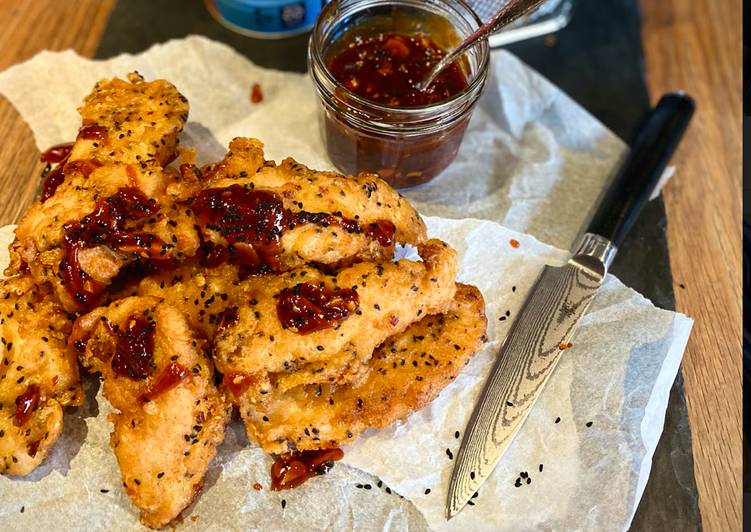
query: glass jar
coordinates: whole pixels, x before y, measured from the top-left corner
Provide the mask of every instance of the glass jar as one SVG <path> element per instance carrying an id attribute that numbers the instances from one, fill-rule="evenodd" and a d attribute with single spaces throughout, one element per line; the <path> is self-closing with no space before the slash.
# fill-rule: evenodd
<path id="1" fill-rule="evenodd" d="M 366 37 L 380 33 L 423 34 L 428 36 L 443 50 L 449 49 L 474 32 L 482 23 L 464 0 L 334 0 L 324 8 L 312 32 L 308 56 L 309 68 L 320 102 L 322 136 L 330 158 L 340 171 L 349 174 L 364 172 L 376 173 L 395 187 L 403 188 L 425 183 L 441 172 L 454 160 L 465 133 L 472 111 L 486 80 L 489 62 L 489 48 L 487 42 L 479 43 L 459 61 L 468 83 L 465 89 L 446 100 L 422 107 L 391 107 L 373 102 L 354 94 L 334 78 L 327 66 L 329 60 L 355 40 L 355 36 Z"/>

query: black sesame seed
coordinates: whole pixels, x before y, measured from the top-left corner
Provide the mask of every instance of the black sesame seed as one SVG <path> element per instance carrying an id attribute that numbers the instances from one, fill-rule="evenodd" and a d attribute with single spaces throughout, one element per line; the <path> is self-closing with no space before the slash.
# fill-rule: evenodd
<path id="1" fill-rule="evenodd" d="M 542 472 L 543 470 L 543 464 L 540 464 L 539 467 L 539 471 Z"/>
<path id="2" fill-rule="evenodd" d="M 424 492 L 425 495 L 427 495 L 431 493 L 431 489 L 429 488 L 427 488 Z"/>
<path id="3" fill-rule="evenodd" d="M 460 436 L 460 432 L 459 431 L 455 431 L 454 436 L 457 440 Z"/>
<path id="4" fill-rule="evenodd" d="M 467 502 L 468 505 L 473 506 L 476 504 L 474 502 L 470 500 L 470 501 Z"/>
<path id="5" fill-rule="evenodd" d="M 508 401 L 506 401 L 506 405 L 510 407 L 513 407 L 514 406 L 512 402 Z"/>
<path id="6" fill-rule="evenodd" d="M 391 494 L 392 492 L 392 490 L 388 487 L 386 487 L 385 490 L 387 494 Z"/>
<path id="7" fill-rule="evenodd" d="M 453 460 L 453 454 L 452 452 L 448 447 L 445 452 L 450 460 Z"/>
<path id="8" fill-rule="evenodd" d="M 282 509 L 285 509 L 286 505 L 286 503 L 287 503 L 285 499 L 282 499 L 281 504 Z"/>
<path id="9" fill-rule="evenodd" d="M 358 483 L 354 486 L 358 489 L 362 489 L 363 487 L 363 485 L 359 483 Z"/>
<path id="10" fill-rule="evenodd" d="M 100 489 L 100 492 L 104 494 L 108 493 L 110 491 L 107 489 Z"/>
<path id="11" fill-rule="evenodd" d="M 22 506 L 20 510 L 20 513 L 24 513 L 25 509 L 25 506 Z"/>
<path id="12" fill-rule="evenodd" d="M 593 423 L 594 422 L 590 421 L 586 423 L 587 428 L 588 427 L 591 427 Z"/>
<path id="13" fill-rule="evenodd" d="M 477 493 L 476 491 L 472 496 L 471 498 L 473 499 L 478 497 L 479 495 L 478 491 Z"/>
<path id="14" fill-rule="evenodd" d="M 475 473 L 476 472 L 472 471 L 470 473 L 470 479 L 473 480 L 475 479 Z"/>
<path id="15" fill-rule="evenodd" d="M 531 484 L 532 480 L 529 476 L 526 480 L 527 485 L 528 484 Z"/>
<path id="16" fill-rule="evenodd" d="M 558 416 L 555 420 L 555 422 L 556 424 L 560 422 L 561 420 L 560 416 L 559 418 Z"/>
<path id="17" fill-rule="evenodd" d="M 369 484 L 366 484 L 362 487 L 367 490 L 371 490 L 372 488 L 373 487 Z"/>

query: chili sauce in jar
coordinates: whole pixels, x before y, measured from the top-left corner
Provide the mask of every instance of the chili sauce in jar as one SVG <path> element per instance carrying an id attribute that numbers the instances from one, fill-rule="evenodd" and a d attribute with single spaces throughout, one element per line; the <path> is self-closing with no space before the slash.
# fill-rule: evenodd
<path id="1" fill-rule="evenodd" d="M 473 11 L 461 0 L 442 0 L 420 3 L 409 0 L 335 0 L 324 9 L 313 31 L 309 48 L 309 66 L 321 105 L 321 122 L 323 139 L 332 162 L 344 173 L 353 174 L 364 172 L 376 173 L 396 187 L 403 188 L 425 183 L 445 169 L 456 157 L 473 109 L 486 79 L 489 54 L 487 43 L 481 43 L 444 70 L 423 93 L 416 86 L 446 52 L 479 27 L 480 23 Z"/>

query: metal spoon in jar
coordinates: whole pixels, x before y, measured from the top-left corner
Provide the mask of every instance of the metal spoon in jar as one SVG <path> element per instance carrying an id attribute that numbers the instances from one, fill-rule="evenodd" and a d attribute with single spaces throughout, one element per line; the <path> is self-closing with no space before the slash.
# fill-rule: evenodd
<path id="1" fill-rule="evenodd" d="M 417 84 L 418 90 L 424 92 L 433 82 L 441 70 L 452 63 L 478 42 L 521 17 L 537 8 L 545 0 L 510 0 L 501 7 L 499 11 L 472 34 L 451 51 L 431 69 L 423 80 Z"/>

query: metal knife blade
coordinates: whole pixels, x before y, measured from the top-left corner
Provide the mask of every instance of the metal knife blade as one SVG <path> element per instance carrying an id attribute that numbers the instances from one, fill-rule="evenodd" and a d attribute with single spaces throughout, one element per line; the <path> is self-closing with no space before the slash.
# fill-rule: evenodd
<path id="1" fill-rule="evenodd" d="M 480 399 L 470 420 L 457 456 L 449 488 L 447 514 L 449 518 L 458 513 L 490 474 L 521 426 L 556 365 L 562 352 L 567 348 L 576 325 L 589 306 L 604 278 L 604 270 L 596 265 L 586 264 L 574 257 L 563 267 L 545 266 L 511 329 L 495 363 Z"/>

